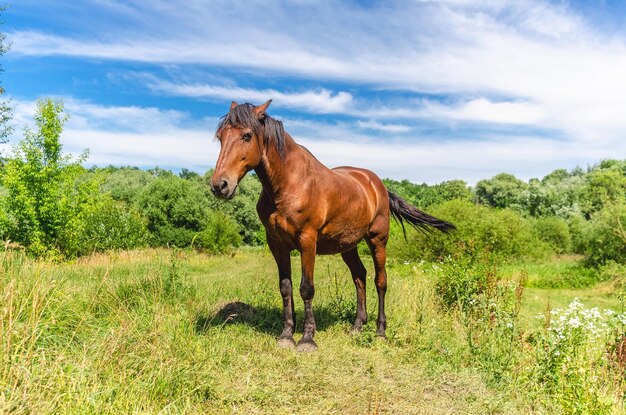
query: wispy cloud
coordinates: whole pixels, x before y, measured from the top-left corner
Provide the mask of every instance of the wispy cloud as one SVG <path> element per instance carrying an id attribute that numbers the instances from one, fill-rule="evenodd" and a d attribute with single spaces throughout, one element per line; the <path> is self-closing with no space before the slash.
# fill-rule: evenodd
<path id="1" fill-rule="evenodd" d="M 381 123 L 374 120 L 369 120 L 367 121 L 358 121 L 357 125 L 362 128 L 367 129 L 393 133 L 401 133 L 410 131 L 412 129 L 409 126 L 400 124 Z"/>
<path id="2" fill-rule="evenodd" d="M 367 167 L 381 176 L 433 183 L 462 177 L 470 183 L 503 171 L 515 171 L 518 176 L 525 179 L 546 174 L 555 168 L 583 163 L 587 159 L 598 160 L 609 152 L 626 155 L 626 141 L 614 146 L 600 142 L 584 147 L 577 144 L 533 136 L 504 137 L 494 136 L 487 139 L 434 139 L 424 136 L 408 138 L 403 131 L 385 131 L 385 140 L 364 134 L 354 123 L 332 123 L 285 118 L 284 122 L 287 130 L 320 160 L 329 166 L 348 165 Z M 211 168 L 217 159 L 220 147 L 212 139 L 217 118 L 195 120 L 183 112 L 152 108 L 103 106 L 65 96 L 66 108 L 71 117 L 62 136 L 63 149 L 77 155 L 87 148 L 91 151 L 88 164 L 106 165 L 111 164 L 149 167 L 190 168 L 201 171 Z M 16 114 L 20 120 L 32 124 L 30 120 L 35 103 L 27 101 L 16 101 Z"/>
<path id="3" fill-rule="evenodd" d="M 458 98 L 450 106 L 426 105 L 424 114 L 460 120 L 522 123 L 561 128 L 573 134 L 604 136 L 625 127 L 623 113 L 626 108 L 626 43 L 623 37 L 603 34 L 589 27 L 580 16 L 565 6 L 542 1 L 488 1 L 451 0 L 434 3 L 422 1 L 385 6 L 359 7 L 346 3 L 304 3 L 290 6 L 277 2 L 270 3 L 230 4 L 195 2 L 170 8 L 162 1 L 132 2 L 124 6 L 146 14 L 135 27 L 121 29 L 118 36 L 110 34 L 104 39 L 96 34 L 78 39 L 31 31 L 19 31 L 10 34 L 15 54 L 42 56 L 57 55 L 162 63 L 214 65 L 324 80 L 366 83 L 373 86 L 419 92 L 457 94 Z M 187 84 L 161 82 L 152 85 L 163 92 L 194 97 L 236 98 L 260 101 L 270 93 L 286 105 L 315 112 L 344 112 L 353 104 L 352 93 L 341 91 L 334 93 L 327 89 L 292 93 L 260 89 L 231 88 L 194 82 Z M 107 1 L 109 7 L 120 7 L 123 2 Z M 224 28 L 224 22 L 236 22 L 236 27 Z M 172 29 L 165 32 L 158 25 Z"/>
<path id="4" fill-rule="evenodd" d="M 275 101 L 274 106 L 301 109 L 314 113 L 339 113 L 348 111 L 352 107 L 353 99 L 351 93 L 343 92 L 333 93 L 325 89 L 319 89 L 300 92 L 287 93 L 271 89 L 254 89 L 235 87 L 228 87 L 206 84 L 179 84 L 150 77 L 147 81 L 147 85 L 153 90 L 179 96 L 198 98 L 217 98 L 225 100 L 248 101 L 256 103 L 262 103 L 271 98 Z"/>
<path id="5" fill-rule="evenodd" d="M 61 56 L 137 62 L 148 72 L 155 67 L 165 71 L 141 79 L 155 94 L 205 100 L 237 100 L 261 102 L 274 97 L 273 108 L 299 110 L 303 119 L 312 114 L 340 114 L 342 122 L 312 121 L 307 125 L 291 124 L 297 134 L 329 164 L 362 163 L 394 177 L 435 178 L 425 168 L 436 170 L 440 178 L 466 177 L 470 180 L 505 170 L 525 176 L 554 167 L 568 166 L 626 154 L 622 135 L 626 128 L 626 37 L 620 32 L 605 33 L 566 3 L 543 0 L 440 0 L 360 5 L 353 2 L 315 2 L 251 1 L 209 2 L 193 0 L 182 3 L 163 0 L 97 0 L 98 8 L 132 21 L 113 32 L 86 29 L 71 37 L 35 30 L 14 30 L 8 34 L 15 56 Z M 183 112 L 137 107 L 105 107 L 82 102 L 70 129 L 93 143 L 92 154 L 108 154 L 115 149 L 106 147 L 105 133 L 128 154 L 138 154 L 149 133 L 173 146 L 170 154 L 144 149 L 156 159 L 177 154 L 174 134 L 200 146 L 201 124 Z M 235 79 L 231 84 L 222 84 L 191 74 L 179 78 L 162 75 L 174 66 L 179 73 L 226 72 Z M 462 133 L 478 124 L 486 126 L 484 131 L 509 129 L 510 134 L 486 134 L 483 140 L 469 138 Z M 453 126 L 446 137 L 418 133 L 426 122 Z M 553 132 L 522 137 L 520 132 L 533 129 Z M 200 163 L 197 154 L 182 153 L 176 157 Z M 262 85 L 271 78 L 272 89 Z M 289 86 L 276 86 L 284 79 Z M 117 115 L 126 121 L 113 122 Z"/>

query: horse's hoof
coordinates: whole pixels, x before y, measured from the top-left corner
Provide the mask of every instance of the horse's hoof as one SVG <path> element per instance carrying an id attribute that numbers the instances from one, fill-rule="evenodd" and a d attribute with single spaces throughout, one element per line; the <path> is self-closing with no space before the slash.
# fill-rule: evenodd
<path id="1" fill-rule="evenodd" d="M 279 348 L 286 349 L 291 349 L 295 347 L 296 343 L 293 337 L 282 337 L 277 340 L 277 345 Z"/>
<path id="2" fill-rule="evenodd" d="M 362 332 L 363 328 L 363 325 L 361 324 L 359 325 L 353 325 L 350 330 L 349 333 L 351 335 L 356 335 Z"/>
<path id="3" fill-rule="evenodd" d="M 314 340 L 310 339 L 303 341 L 303 339 L 301 339 L 298 343 L 296 349 L 298 352 L 303 353 L 307 353 L 316 351 L 318 348 Z"/>
<path id="4" fill-rule="evenodd" d="M 376 334 L 379 339 L 386 340 L 387 338 L 386 334 L 384 333 L 386 332 L 377 332 Z"/>

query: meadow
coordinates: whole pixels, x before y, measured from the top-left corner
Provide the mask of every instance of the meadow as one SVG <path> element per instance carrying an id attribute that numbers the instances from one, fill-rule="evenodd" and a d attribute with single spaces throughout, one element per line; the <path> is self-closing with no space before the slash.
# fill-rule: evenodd
<path id="1" fill-rule="evenodd" d="M 290 413 L 407 414 L 624 413 L 623 361 L 608 348 L 616 345 L 604 342 L 599 361 L 590 354 L 569 350 L 576 373 L 553 371 L 554 376 L 568 376 L 567 384 L 558 381 L 550 388 L 536 379 L 537 372 L 544 364 L 536 355 L 548 346 L 537 339 L 550 334 L 536 314 L 551 315 L 550 310 L 566 307 L 578 296 L 585 306 L 622 312 L 619 279 L 598 283 L 590 288 L 540 288 L 542 279 L 579 260 L 566 257 L 541 264 L 510 264 L 499 270 L 494 292 L 486 300 L 493 302 L 486 320 L 478 307 L 472 312 L 460 306 L 446 307 L 441 300 L 440 284 L 445 264 L 389 260 L 388 340 L 376 338 L 373 326 L 376 300 L 370 260 L 363 260 L 368 269 L 369 322 L 361 334 L 348 334 L 356 303 L 351 277 L 339 256 L 318 257 L 314 306 L 318 324 L 318 353 L 304 354 L 276 348 L 275 339 L 281 329 L 281 304 L 274 262 L 268 250 L 261 248 L 243 248 L 226 255 L 213 256 L 186 250 L 150 249 L 93 254 L 71 262 L 53 263 L 29 258 L 19 251 L 0 251 L 0 413 L 31 414 L 64 413 L 216 413 L 286 414 Z M 302 302 L 296 299 L 296 311 L 301 331 Z M 297 284 L 299 258 L 294 255 L 292 263 Z M 580 349 L 593 347 L 584 338 L 574 346 Z M 520 289 L 520 274 L 528 287 Z"/>
<path id="2" fill-rule="evenodd" d="M 77 159 L 63 153 L 60 138 L 66 118 L 62 102 L 46 99 L 38 103 L 35 129 L 27 129 L 10 156 L 0 161 L 0 413 L 31 414 L 81 413 L 207 413 L 486 414 L 625 414 L 626 320 L 624 305 L 626 266 L 626 160 L 605 160 L 586 169 L 556 170 L 542 178 L 525 182 L 505 172 L 471 186 L 459 179 L 431 185 L 384 179 L 385 186 L 408 202 L 458 227 L 451 234 L 404 231 L 393 221 L 388 248 L 387 340 L 378 338 L 373 327 L 375 304 L 372 263 L 366 248 L 360 249 L 368 271 L 369 322 L 360 334 L 350 335 L 356 300 L 350 273 L 339 257 L 320 257 L 316 264 L 316 295 L 314 301 L 319 351 L 307 355 L 276 348 L 282 320 L 276 268 L 255 209 L 262 183 L 251 173 L 240 182 L 235 199 L 223 203 L 210 194 L 208 183 L 213 173 L 111 166 L 85 169 L 86 155 Z M 299 256 L 291 257 L 295 286 L 299 284 Z M 299 332 L 302 328 L 302 303 L 295 292 Z"/>

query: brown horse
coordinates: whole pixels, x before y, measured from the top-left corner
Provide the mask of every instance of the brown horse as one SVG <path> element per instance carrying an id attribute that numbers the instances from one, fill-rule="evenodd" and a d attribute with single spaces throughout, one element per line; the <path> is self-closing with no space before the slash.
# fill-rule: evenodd
<path id="1" fill-rule="evenodd" d="M 292 289 L 290 251 L 300 251 L 302 272 L 300 292 L 305 308 L 303 336 L 297 344 L 297 351 L 312 351 L 318 347 L 313 339 L 316 327 L 312 306 L 314 292 L 314 267 L 316 254 L 340 254 L 350 270 L 356 288 L 357 300 L 356 318 L 352 330 L 359 331 L 367 320 L 366 303 L 366 270 L 358 255 L 357 244 L 364 239 L 373 257 L 378 298 L 377 335 L 384 337 L 386 328 L 385 301 L 387 278 L 385 267 L 388 236 L 391 215 L 404 226 L 403 219 L 422 231 L 432 227 L 445 232 L 454 229 L 453 225 L 422 212 L 387 190 L 380 178 L 368 170 L 352 167 L 327 168 L 305 148 L 297 144 L 283 128 L 283 124 L 266 113 L 271 100 L 260 106 L 232 103 L 229 111 L 221 120 L 217 128 L 216 137 L 222 146 L 211 181 L 211 189 L 216 196 L 227 199 L 232 198 L 239 182 L 249 170 L 254 170 L 263 187 L 257 206 L 259 217 L 266 230 L 268 244 L 278 266 L 280 292 L 283 300 L 283 330 L 278 339 L 278 346 L 294 347 L 295 316 Z"/>

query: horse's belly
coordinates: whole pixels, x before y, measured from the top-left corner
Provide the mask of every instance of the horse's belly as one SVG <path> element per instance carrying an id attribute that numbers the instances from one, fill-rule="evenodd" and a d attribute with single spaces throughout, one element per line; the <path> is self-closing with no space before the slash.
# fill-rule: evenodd
<path id="1" fill-rule="evenodd" d="M 345 252 L 355 247 L 364 236 L 366 232 L 366 229 L 352 228 L 351 229 L 333 232 L 332 230 L 324 230 L 318 235 L 317 250 L 317 254 L 333 254 Z"/>

